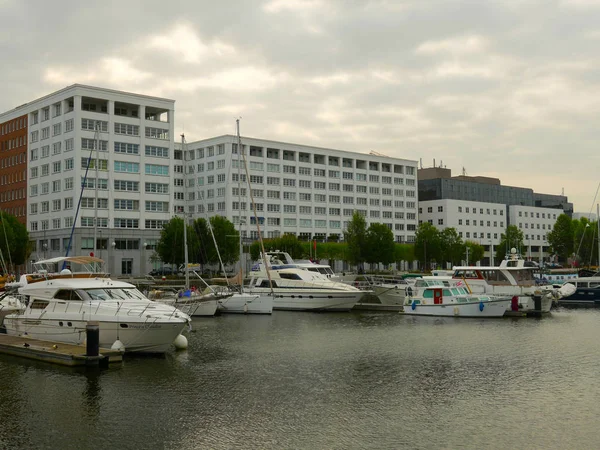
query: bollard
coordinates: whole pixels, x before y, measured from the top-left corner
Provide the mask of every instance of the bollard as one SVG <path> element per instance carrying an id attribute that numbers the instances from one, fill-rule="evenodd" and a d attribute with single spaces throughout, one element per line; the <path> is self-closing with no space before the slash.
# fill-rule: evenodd
<path id="1" fill-rule="evenodd" d="M 534 293 L 533 297 L 534 305 L 534 312 L 535 310 L 534 316 L 537 317 L 541 317 L 542 311 L 542 296 L 538 293 Z"/>
<path id="2" fill-rule="evenodd" d="M 86 327 L 86 356 L 90 356 L 95 357 L 99 355 L 99 323 L 96 321 L 88 321 Z"/>

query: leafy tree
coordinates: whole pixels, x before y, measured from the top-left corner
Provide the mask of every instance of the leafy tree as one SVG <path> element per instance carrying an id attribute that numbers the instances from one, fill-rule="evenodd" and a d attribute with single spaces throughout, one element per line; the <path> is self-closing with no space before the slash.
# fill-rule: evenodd
<path id="1" fill-rule="evenodd" d="M 27 231 L 26 226 L 19 222 L 15 216 L 2 212 L 0 218 L 2 229 L 0 233 L 0 249 L 8 266 L 11 261 L 13 265 L 20 265 L 25 264 L 28 259 L 31 252 L 29 241 L 29 235 Z M 10 266 L 8 269 L 11 270 Z"/>
<path id="2" fill-rule="evenodd" d="M 344 239 L 348 247 L 347 259 L 350 264 L 359 266 L 360 270 L 365 260 L 365 249 L 367 233 L 366 219 L 358 211 L 354 211 L 351 221 L 350 221 L 344 234 Z"/>
<path id="3" fill-rule="evenodd" d="M 294 259 L 300 259 L 309 255 L 307 252 L 309 247 L 307 247 L 313 243 L 306 243 L 299 241 L 295 235 L 291 234 L 286 234 L 281 237 L 277 238 L 263 239 L 265 251 L 273 251 L 277 250 L 286 252 Z M 261 246 L 259 241 L 254 241 L 250 247 L 250 253 L 252 260 L 258 260 L 260 257 Z"/>
<path id="4" fill-rule="evenodd" d="M 567 214 L 561 214 L 557 219 L 551 232 L 548 234 L 547 239 L 551 247 L 553 253 L 557 255 L 561 261 L 565 261 L 573 254 L 574 248 L 574 237 L 572 220 Z"/>
<path id="5" fill-rule="evenodd" d="M 184 222 L 181 217 L 175 216 L 165 225 L 161 231 L 161 236 L 156 249 L 157 254 L 160 256 L 161 260 L 168 264 L 180 265 L 185 262 L 184 245 Z M 199 240 L 192 225 L 187 225 L 188 262 L 199 262 L 197 257 L 199 250 Z"/>
<path id="6" fill-rule="evenodd" d="M 234 224 L 225 217 L 217 215 L 210 218 L 210 222 L 219 253 L 224 264 L 231 264 L 239 260 L 240 255 L 239 246 L 239 233 L 235 228 Z M 211 241 L 212 245 L 211 249 L 214 254 L 214 259 L 212 253 L 209 254 L 209 261 L 212 263 L 219 263 L 217 249 L 214 248 L 214 243 L 211 235 Z"/>
<path id="7" fill-rule="evenodd" d="M 461 238 L 454 227 L 444 228 L 440 233 L 440 240 L 442 252 L 441 261 L 448 261 L 453 265 L 462 260 L 465 252 L 465 246 Z"/>
<path id="8" fill-rule="evenodd" d="M 415 256 L 414 245 L 410 244 L 404 244 L 396 243 L 394 247 L 394 259 L 398 267 L 400 267 L 402 262 L 405 261 L 409 262 L 415 260 Z"/>
<path id="9" fill-rule="evenodd" d="M 480 261 L 483 257 L 485 252 L 484 247 L 476 242 L 472 241 L 465 241 L 464 248 L 469 248 L 469 254 L 468 263 L 473 266 L 475 262 Z M 465 252 L 465 260 L 466 258 L 466 250 Z"/>
<path id="10" fill-rule="evenodd" d="M 416 236 L 414 248 L 416 258 L 424 264 L 421 266 L 428 270 L 431 261 L 441 261 L 442 254 L 441 249 L 441 244 L 440 233 L 438 229 L 428 222 L 421 223 L 416 231 Z"/>
<path id="11" fill-rule="evenodd" d="M 596 230 L 597 232 L 597 222 L 590 222 L 587 218 L 583 217 L 581 219 L 572 221 L 572 228 L 574 236 L 573 246 L 577 260 L 580 265 L 593 265 L 597 260 L 598 252 Z"/>
<path id="12" fill-rule="evenodd" d="M 496 253 L 496 259 L 502 261 L 512 248 L 514 248 L 519 252 L 524 246 L 523 240 L 524 238 L 523 232 L 514 225 L 509 225 L 506 230 L 506 232 L 501 235 L 500 243 L 495 247 Z"/>
<path id="13" fill-rule="evenodd" d="M 386 225 L 379 223 L 372 223 L 367 230 L 366 237 L 366 245 L 364 254 L 366 262 L 372 264 L 381 263 L 386 266 L 394 262 L 394 238 L 393 233 Z"/>

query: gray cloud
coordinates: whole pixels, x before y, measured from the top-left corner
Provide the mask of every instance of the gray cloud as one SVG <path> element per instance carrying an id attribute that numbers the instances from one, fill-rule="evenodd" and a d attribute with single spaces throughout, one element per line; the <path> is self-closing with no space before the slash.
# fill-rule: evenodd
<path id="1" fill-rule="evenodd" d="M 372 150 L 388 155 L 422 160 L 427 167 L 434 158 L 458 173 L 465 166 L 467 173 L 499 177 L 506 184 L 530 187 L 542 193 L 560 193 L 562 187 L 580 210 L 589 210 L 598 181 L 597 121 L 600 111 L 599 23 L 600 2 L 592 0 L 475 2 L 471 1 L 332 1 L 320 0 L 208 1 L 114 1 L 93 3 L 0 0 L 3 23 L 0 35 L 5 93 L 0 99 L 2 112 L 72 83 L 84 83 L 176 99 L 176 129 L 194 140 L 234 132 L 234 117 L 242 116 L 243 135 L 365 152 Z"/>

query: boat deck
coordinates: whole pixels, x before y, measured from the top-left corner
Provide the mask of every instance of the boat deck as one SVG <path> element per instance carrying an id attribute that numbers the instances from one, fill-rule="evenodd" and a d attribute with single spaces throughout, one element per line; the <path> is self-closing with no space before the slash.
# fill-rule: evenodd
<path id="1" fill-rule="evenodd" d="M 99 356 L 86 356 L 86 346 L 60 343 L 38 340 L 25 337 L 15 336 L 0 334 L 0 355 L 4 354 L 21 357 L 67 366 L 99 366 L 104 367 L 114 363 L 122 363 L 122 352 L 101 348 L 99 350 Z"/>

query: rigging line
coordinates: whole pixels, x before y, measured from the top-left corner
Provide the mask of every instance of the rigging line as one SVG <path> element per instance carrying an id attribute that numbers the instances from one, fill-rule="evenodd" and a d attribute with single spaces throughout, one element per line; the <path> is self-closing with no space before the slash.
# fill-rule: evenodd
<path id="1" fill-rule="evenodd" d="M 593 207 L 596 202 L 596 199 L 598 195 L 598 193 L 600 189 L 600 182 L 599 182 L 594 198 L 592 202 L 592 207 L 591 205 L 590 211 L 588 215 L 588 220 L 591 216 L 591 212 L 592 214 Z"/>
<path id="2" fill-rule="evenodd" d="M 212 237 L 213 243 L 215 247 L 219 260 L 228 288 L 230 286 L 229 279 L 228 279 L 224 264 L 223 263 L 217 243 L 210 222 L 210 218 L 207 220 L 210 233 Z"/>
<path id="3" fill-rule="evenodd" d="M 69 253 L 72 245 L 73 237 L 74 232 L 78 217 L 82 200 L 84 193 L 89 171 L 90 165 L 92 158 L 93 152 L 96 150 L 92 148 L 88 157 L 86 168 L 83 180 L 81 183 L 81 188 L 77 207 L 73 223 L 70 234 L 69 241 L 66 252 L 65 257 L 69 256 Z M 66 268 L 66 260 L 63 264 L 63 269 Z"/>

